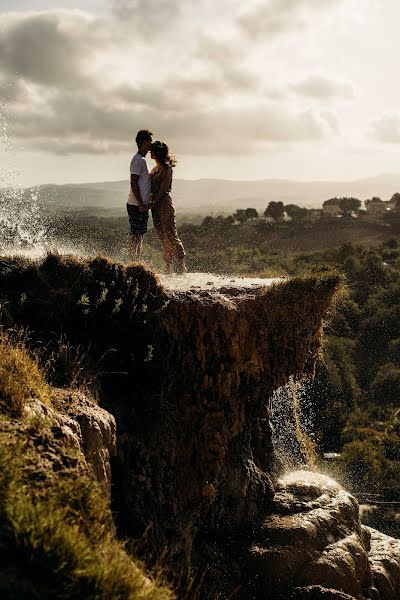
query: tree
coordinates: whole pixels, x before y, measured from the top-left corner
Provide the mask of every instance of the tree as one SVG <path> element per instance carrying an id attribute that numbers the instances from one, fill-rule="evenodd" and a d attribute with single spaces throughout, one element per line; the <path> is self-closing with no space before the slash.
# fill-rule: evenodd
<path id="1" fill-rule="evenodd" d="M 257 210 L 253 208 L 249 208 L 245 209 L 237 209 L 233 216 L 236 222 L 243 223 L 250 219 L 257 218 L 259 217 Z"/>
<path id="2" fill-rule="evenodd" d="M 392 210 L 386 212 L 383 216 L 383 221 L 389 225 L 395 233 L 400 232 L 400 204 L 399 204 Z"/>
<path id="3" fill-rule="evenodd" d="M 246 216 L 246 220 L 258 218 L 259 217 L 258 212 L 256 209 L 252 208 L 247 208 L 245 211 Z"/>
<path id="4" fill-rule="evenodd" d="M 383 473 L 383 467 L 384 459 L 381 447 L 374 440 L 368 439 L 363 440 L 355 440 L 344 445 L 341 455 L 341 462 L 346 477 L 353 490 L 373 493 L 380 492 L 380 484 Z"/>
<path id="5" fill-rule="evenodd" d="M 224 220 L 226 226 L 231 227 L 235 222 L 235 220 L 233 216 L 232 215 L 228 215 Z"/>
<path id="6" fill-rule="evenodd" d="M 233 216 L 236 222 L 243 223 L 247 220 L 246 211 L 243 209 L 237 209 L 234 214 Z"/>
<path id="7" fill-rule="evenodd" d="M 396 203 L 395 204 L 395 208 L 396 210 L 400 210 L 400 193 L 396 193 L 392 196 L 391 201 L 392 202 Z"/>
<path id="8" fill-rule="evenodd" d="M 340 198 L 339 203 L 343 216 L 351 216 L 351 213 L 359 209 L 361 205 L 361 201 L 359 199 L 351 197 L 342 197 L 344 198 Z"/>
<path id="9" fill-rule="evenodd" d="M 371 386 L 372 396 L 375 402 L 384 405 L 393 405 L 398 407 L 400 403 L 400 368 L 390 363 L 381 366 Z"/>
<path id="10" fill-rule="evenodd" d="M 300 207 L 294 204 L 290 204 L 285 206 L 284 210 L 288 217 L 289 217 L 294 221 L 300 221 L 305 217 L 307 213 L 307 209 L 305 208 Z"/>
<path id="11" fill-rule="evenodd" d="M 215 221 L 213 217 L 211 216 L 207 216 L 203 219 L 202 223 L 202 227 L 207 228 L 209 228 L 213 226 Z"/>
<path id="12" fill-rule="evenodd" d="M 283 220 L 284 216 L 284 207 L 283 202 L 279 201 L 278 202 L 272 201 L 271 201 L 268 205 L 264 212 L 264 216 L 272 218 L 274 221 L 278 221 Z"/>

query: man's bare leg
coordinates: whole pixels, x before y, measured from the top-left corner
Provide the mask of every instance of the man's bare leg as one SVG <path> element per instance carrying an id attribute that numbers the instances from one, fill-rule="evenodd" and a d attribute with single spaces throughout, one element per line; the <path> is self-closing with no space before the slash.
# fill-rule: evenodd
<path id="1" fill-rule="evenodd" d="M 130 234 L 129 237 L 129 248 L 130 258 L 132 261 L 136 261 L 140 260 L 142 246 L 143 236 Z"/>

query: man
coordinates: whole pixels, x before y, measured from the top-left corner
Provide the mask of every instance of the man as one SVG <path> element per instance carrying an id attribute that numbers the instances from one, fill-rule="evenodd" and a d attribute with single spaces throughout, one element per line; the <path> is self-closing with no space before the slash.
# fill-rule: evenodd
<path id="1" fill-rule="evenodd" d="M 151 180 L 147 165 L 145 158 L 146 154 L 150 151 L 152 142 L 152 132 L 147 129 L 137 132 L 136 141 L 138 151 L 133 158 L 130 165 L 130 178 L 131 188 L 128 199 L 127 208 L 130 225 L 130 256 L 132 260 L 137 260 L 140 258 L 143 236 L 147 232 L 148 212 L 151 207 Z"/>

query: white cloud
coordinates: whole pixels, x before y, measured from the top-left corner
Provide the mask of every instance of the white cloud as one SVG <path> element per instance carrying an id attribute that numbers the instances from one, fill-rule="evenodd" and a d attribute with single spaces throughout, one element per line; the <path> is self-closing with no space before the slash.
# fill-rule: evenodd
<path id="1" fill-rule="evenodd" d="M 99 26 L 100 21 L 81 11 L 59 11 L 32 13 L 8 13 L 2 17 L 0 24 L 0 71 L 10 77 L 22 79 L 45 85 L 70 88 L 83 84 L 87 78 L 85 71 L 95 52 L 109 43 L 107 32 Z"/>
<path id="2" fill-rule="evenodd" d="M 346 99 L 350 99 L 354 98 L 354 90 L 352 85 L 348 83 L 336 81 L 319 75 L 312 75 L 292 85 L 291 89 L 300 95 L 319 99 L 325 101 L 337 98 Z"/>
<path id="3" fill-rule="evenodd" d="M 395 113 L 393 114 L 388 114 L 384 115 L 379 119 L 371 123 L 369 130 L 369 137 L 376 141 L 384 143 L 400 143 L 400 115 Z"/>
<path id="4" fill-rule="evenodd" d="M 188 17 L 177 0 L 113 0 L 113 17 L 97 17 L 81 11 L 59 10 L 2 14 L 0 25 L 0 95 L 6 100 L 12 135 L 27 148 L 46 150 L 57 154 L 122 152 L 131 148 L 136 129 L 150 127 L 157 137 L 166 138 L 178 151 L 195 155 L 252 153 L 271 145 L 310 142 L 327 138 L 339 131 L 335 114 L 310 109 L 306 102 L 292 103 L 293 95 L 283 88 L 279 94 L 262 93 L 270 76 L 248 60 L 249 41 L 240 33 L 214 34 L 219 25 L 212 22 L 207 33 L 187 21 L 187 31 L 181 24 Z M 314 6 L 319 11 L 333 5 L 333 0 L 314 2 L 303 0 L 272 0 L 269 4 L 252 13 L 253 23 L 261 10 L 266 24 L 274 9 L 281 28 L 289 27 L 292 18 L 301 19 Z M 319 77 L 304 79 L 292 86 L 298 97 L 311 96 L 324 99 L 349 93 L 350 86 Z M 237 25 L 237 9 L 230 14 L 221 12 L 221 22 Z M 181 26 L 182 37 L 170 35 Z"/>
<path id="5" fill-rule="evenodd" d="M 0 103 L 5 103 L 22 101 L 26 101 L 27 97 L 27 91 L 26 84 L 21 80 L 15 80 L 15 78 L 3 75 L 4 76 L 0 76 Z"/>
<path id="6" fill-rule="evenodd" d="M 258 38 L 263 37 L 268 38 L 276 36 L 292 31 L 305 29 L 305 28 L 314 24 L 318 14 L 336 7 L 340 4 L 341 0 L 268 0 L 258 5 L 253 9 L 243 14 L 239 20 L 239 22 L 243 29 L 249 36 Z"/>
<path id="7" fill-rule="evenodd" d="M 289 111 L 275 103 L 245 105 L 239 108 L 222 108 L 206 110 L 188 106 L 184 111 L 155 110 L 143 105 L 120 106 L 112 103 L 112 96 L 91 97 L 84 93 L 64 93 L 56 96 L 44 106 L 17 108 L 12 115 L 12 134 L 29 147 L 37 147 L 67 154 L 78 151 L 95 153 L 126 150 L 131 147 L 135 132 L 142 127 L 148 127 L 154 131 L 156 137 L 164 138 L 183 151 L 194 155 L 245 152 L 257 152 L 263 144 L 311 141 L 322 139 L 336 129 L 331 114 Z"/>
<path id="8" fill-rule="evenodd" d="M 115 17 L 123 24 L 130 28 L 134 25 L 135 31 L 142 36 L 147 38 L 150 44 L 153 36 L 164 32 L 174 26 L 175 26 L 181 15 L 181 2 L 178 0 L 112 0 L 112 10 Z"/>

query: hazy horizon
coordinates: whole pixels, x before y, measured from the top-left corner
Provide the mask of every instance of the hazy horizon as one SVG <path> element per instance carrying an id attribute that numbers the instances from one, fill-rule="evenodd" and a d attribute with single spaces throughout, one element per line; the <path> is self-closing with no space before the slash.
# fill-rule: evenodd
<path id="1" fill-rule="evenodd" d="M 400 191 L 400 174 L 350 181 L 322 181 L 306 182 L 278 179 L 271 179 L 247 181 L 216 179 L 175 179 L 173 189 L 175 206 L 179 214 L 188 213 L 232 213 L 238 208 L 252 207 L 263 211 L 270 201 L 281 201 L 285 204 L 295 204 L 308 208 L 321 208 L 324 201 L 333 197 L 356 197 L 362 201 L 377 195 L 384 200 L 389 200 L 395 192 Z M 44 205 L 53 208 L 59 206 L 76 209 L 88 207 L 101 209 L 124 210 L 130 185 L 126 179 L 120 180 L 62 184 L 49 184 L 26 189 L 34 191 L 34 197 Z"/>
<path id="2" fill-rule="evenodd" d="M 188 182 L 193 182 L 193 183 L 205 181 L 210 182 L 214 181 L 234 183 L 236 182 L 241 184 L 246 183 L 279 182 L 293 184 L 347 184 L 351 184 L 361 182 L 383 180 L 393 178 L 397 178 L 400 185 L 400 169 L 398 173 L 381 173 L 374 175 L 352 179 L 297 179 L 273 177 L 262 178 L 246 179 L 219 177 L 174 177 L 175 181 Z M 60 185 L 64 186 L 109 184 L 127 182 L 126 178 L 120 179 L 109 179 L 87 180 L 65 181 L 44 181 L 43 183 L 23 186 L 27 188 L 34 187 Z"/>

